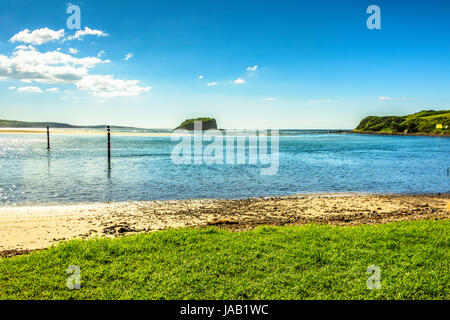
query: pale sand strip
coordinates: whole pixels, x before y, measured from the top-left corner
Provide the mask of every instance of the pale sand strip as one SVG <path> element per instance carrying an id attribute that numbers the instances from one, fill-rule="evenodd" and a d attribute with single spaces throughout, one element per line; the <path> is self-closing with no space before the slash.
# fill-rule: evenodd
<path id="1" fill-rule="evenodd" d="M 337 225 L 349 225 L 383 223 L 395 221 L 422 219 L 448 219 L 450 215 L 450 194 L 442 195 L 423 195 L 411 196 L 389 195 L 351 195 L 345 196 L 331 195 L 313 195 L 247 199 L 241 200 L 192 200 L 158 201 L 39 206 L 27 207 L 0 207 L 0 254 L 12 250 L 34 250 L 48 247 L 64 240 L 78 238 L 111 237 L 170 228 L 204 226 L 211 224 L 221 224 L 236 230 L 247 230 L 259 225 L 298 225 L 310 223 L 327 223 Z"/>
<path id="2" fill-rule="evenodd" d="M 173 134 L 169 132 L 153 132 L 149 133 L 135 132 L 111 132 L 111 135 L 116 136 L 171 136 L 173 135 L 178 136 L 189 135 L 187 134 L 182 134 L 176 133 Z M 72 135 L 106 135 L 106 128 L 105 131 L 73 130 L 60 130 L 54 129 L 50 130 L 50 134 L 65 135 L 63 134 Z M 47 133 L 46 129 L 15 129 L 11 128 L 4 129 L 6 128 L 0 128 L 0 134 L 45 134 Z"/>

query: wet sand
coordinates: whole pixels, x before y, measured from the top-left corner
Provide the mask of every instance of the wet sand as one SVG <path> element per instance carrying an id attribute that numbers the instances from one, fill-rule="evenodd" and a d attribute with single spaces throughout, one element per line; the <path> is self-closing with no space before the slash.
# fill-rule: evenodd
<path id="1" fill-rule="evenodd" d="M 398 221 L 425 219 L 448 219 L 450 215 L 450 194 L 430 195 L 313 195 L 247 199 L 239 200 L 187 200 L 81 204 L 20 207 L 0 207 L 0 256 L 10 256 L 34 250 L 46 248 L 62 241 L 79 238 L 86 239 L 97 237 L 120 237 L 126 235 L 180 227 L 202 227 L 214 225 L 238 231 L 251 229 L 261 225 L 300 225 L 312 223 L 320 223 L 341 225 L 377 224 Z"/>

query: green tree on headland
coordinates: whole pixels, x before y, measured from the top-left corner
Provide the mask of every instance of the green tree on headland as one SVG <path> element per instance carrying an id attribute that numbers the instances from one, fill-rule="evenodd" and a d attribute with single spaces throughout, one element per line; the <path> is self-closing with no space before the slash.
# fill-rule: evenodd
<path id="1" fill-rule="evenodd" d="M 418 133 L 439 134 L 441 133 L 450 134 L 450 110 L 435 111 L 433 110 L 425 110 L 417 113 L 405 116 L 387 116 L 383 117 L 377 116 L 370 116 L 363 119 L 354 131 L 357 132 L 392 133 Z M 442 128 L 439 128 L 441 124 Z"/>

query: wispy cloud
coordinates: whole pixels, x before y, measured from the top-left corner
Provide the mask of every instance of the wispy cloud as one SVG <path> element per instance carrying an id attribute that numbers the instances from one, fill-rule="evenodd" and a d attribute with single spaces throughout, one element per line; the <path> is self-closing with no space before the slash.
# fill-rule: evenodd
<path id="1" fill-rule="evenodd" d="M 105 37 L 109 35 L 105 32 L 100 30 L 92 29 L 88 28 L 90 27 L 85 27 L 85 29 L 83 30 L 79 30 L 72 36 L 67 37 L 66 40 L 81 40 L 86 36 L 90 36 Z"/>
<path id="2" fill-rule="evenodd" d="M 65 37 L 65 33 L 64 29 L 56 31 L 46 27 L 44 28 L 38 29 L 31 31 L 28 29 L 21 31 L 12 37 L 9 41 L 13 43 L 18 42 L 35 45 L 41 45 L 50 42 L 58 40 L 64 41 L 75 40 L 81 40 L 83 37 L 91 35 L 91 36 L 104 37 L 109 35 L 107 33 L 100 30 L 91 29 L 87 27 L 83 30 L 78 30 L 75 34 L 71 36 Z"/>
<path id="3" fill-rule="evenodd" d="M 133 57 L 135 55 L 132 53 L 127 53 L 129 54 L 125 54 L 127 55 L 121 60 L 126 61 L 127 61 Z"/>
<path id="4" fill-rule="evenodd" d="M 329 103 L 333 101 L 330 99 L 323 99 L 321 100 L 310 100 L 307 102 L 311 104 L 324 103 Z"/>
<path id="5" fill-rule="evenodd" d="M 235 82 L 233 83 L 238 84 L 245 84 L 246 82 L 243 78 L 239 78 L 233 81 Z"/>
<path id="6" fill-rule="evenodd" d="M 69 53 L 74 54 L 72 55 L 76 55 L 79 51 L 78 50 L 73 48 L 69 48 Z"/>
<path id="7" fill-rule="evenodd" d="M 264 98 L 264 101 L 276 101 L 276 98 L 270 97 L 266 97 L 268 98 Z"/>
<path id="8" fill-rule="evenodd" d="M 378 97 L 378 100 L 381 101 L 392 101 L 394 100 L 399 101 L 399 100 L 403 101 L 410 100 L 414 100 L 414 98 L 402 97 L 397 98 L 395 97 L 391 97 L 382 96 Z"/>
<path id="9" fill-rule="evenodd" d="M 13 43 L 18 42 L 26 43 L 36 45 L 41 45 L 53 41 L 63 39 L 65 34 L 64 29 L 57 31 L 52 30 L 48 28 L 41 28 L 30 32 L 30 30 L 26 29 L 18 33 L 12 37 L 9 41 Z"/>
<path id="10" fill-rule="evenodd" d="M 20 92 L 37 93 L 42 93 L 43 91 L 38 87 L 31 86 L 27 86 L 25 87 L 21 87 L 16 90 Z"/>
<path id="11" fill-rule="evenodd" d="M 128 97 L 140 95 L 142 93 L 150 92 L 151 87 L 144 87 L 138 86 L 139 80 L 126 80 L 114 79 L 112 75 L 88 75 L 76 83 L 77 88 L 84 90 L 89 90 L 95 96 L 102 98 Z"/>
<path id="12" fill-rule="evenodd" d="M 250 67 L 251 66 L 247 67 L 247 69 L 246 70 L 250 72 L 254 72 L 258 69 L 258 65 L 254 65 L 256 66 Z"/>
<path id="13" fill-rule="evenodd" d="M 203 75 L 199 75 L 198 78 L 199 80 L 200 78 L 200 80 L 204 78 L 204 76 Z"/>
<path id="14" fill-rule="evenodd" d="M 216 82 L 210 82 L 212 83 L 207 83 L 206 86 L 216 86 L 219 84 Z"/>
<path id="15" fill-rule="evenodd" d="M 59 88 L 55 88 L 57 87 L 53 88 L 46 89 L 47 92 L 58 93 L 59 92 Z"/>

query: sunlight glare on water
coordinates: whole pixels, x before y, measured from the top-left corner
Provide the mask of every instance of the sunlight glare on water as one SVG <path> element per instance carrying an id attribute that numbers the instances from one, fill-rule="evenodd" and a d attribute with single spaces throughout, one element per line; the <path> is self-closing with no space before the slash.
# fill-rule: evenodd
<path id="1" fill-rule="evenodd" d="M 447 169 L 450 165 L 450 139 L 429 137 L 379 136 L 344 134 L 294 134 L 280 137 L 280 165 L 278 174 L 271 176 L 261 176 L 259 165 L 175 165 L 171 160 L 171 152 L 176 142 L 172 142 L 168 136 L 112 136 L 112 171 L 107 170 L 106 137 L 101 135 L 59 134 L 52 135 L 52 150 L 47 152 L 45 135 L 4 134 L 0 135 L 0 205 L 113 201 L 154 200 L 197 198 L 237 198 L 316 193 L 349 193 L 354 192 L 377 193 L 450 193 L 450 179 L 447 175 Z"/>

